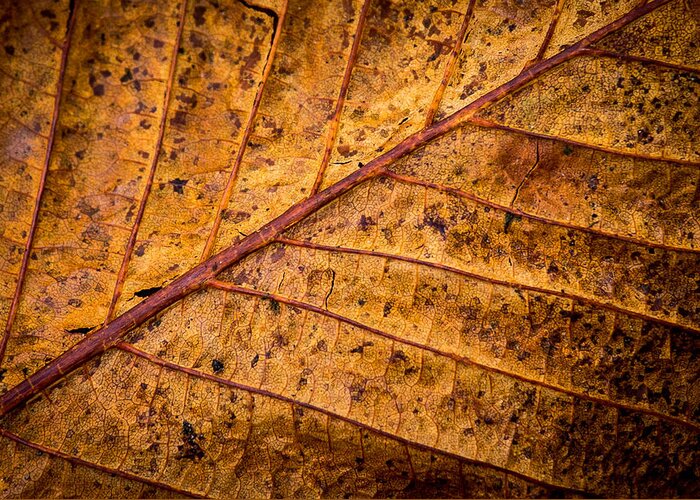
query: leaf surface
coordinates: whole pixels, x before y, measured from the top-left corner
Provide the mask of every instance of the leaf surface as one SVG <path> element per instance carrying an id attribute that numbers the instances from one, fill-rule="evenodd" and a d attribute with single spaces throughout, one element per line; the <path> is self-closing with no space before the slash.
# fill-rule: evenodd
<path id="1" fill-rule="evenodd" d="M 112 3 L 79 1 L 6 4 L 0 28 L 4 51 L 0 71 L 9 95 L 0 106 L 3 120 L 0 180 L 3 264 L 0 317 L 6 326 L 0 345 L 0 491 L 6 497 L 47 496 L 361 496 L 456 497 L 697 496 L 699 410 L 698 361 L 700 256 L 697 245 L 700 22 L 694 2 L 476 1 L 393 2 L 368 0 L 247 2 Z"/>

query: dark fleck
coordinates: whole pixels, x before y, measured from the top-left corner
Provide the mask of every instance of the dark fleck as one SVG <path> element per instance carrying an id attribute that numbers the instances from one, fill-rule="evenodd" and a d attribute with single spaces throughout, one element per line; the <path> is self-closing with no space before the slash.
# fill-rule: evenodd
<path id="1" fill-rule="evenodd" d="M 391 302 L 386 302 L 383 309 L 383 317 L 387 317 L 390 313 L 392 309 L 393 305 Z"/>
<path id="2" fill-rule="evenodd" d="M 272 298 L 268 298 L 268 305 L 271 311 L 276 314 L 279 314 L 280 310 L 280 306 L 278 301 Z"/>
<path id="3" fill-rule="evenodd" d="M 148 288 L 137 291 L 134 295 L 138 297 L 147 297 L 160 290 L 162 287 L 159 286 L 157 287 Z"/>
<path id="4" fill-rule="evenodd" d="M 521 220 L 521 216 L 508 212 L 505 214 L 504 225 L 504 233 L 507 233 L 512 223 L 517 220 L 517 221 Z"/>
<path id="5" fill-rule="evenodd" d="M 125 72 L 123 76 L 120 77 L 120 81 L 123 83 L 125 83 L 133 79 L 133 76 L 130 69 L 129 68 L 125 68 Z"/>
<path id="6" fill-rule="evenodd" d="M 202 6 L 197 6 L 194 10 L 193 16 L 194 16 L 196 26 L 200 26 L 205 23 L 204 15 L 206 11 L 206 7 Z"/>
<path id="7" fill-rule="evenodd" d="M 181 433 L 183 441 L 183 445 L 178 445 L 178 452 L 176 456 L 177 459 L 187 459 L 191 460 L 203 458 L 205 454 L 198 441 L 203 440 L 203 435 L 196 433 L 193 426 L 188 421 L 183 421 L 182 431 Z"/>
<path id="8" fill-rule="evenodd" d="M 224 363 L 221 361 L 213 358 L 212 363 L 212 369 L 215 374 L 221 373 L 224 369 Z"/>
<path id="9" fill-rule="evenodd" d="M 188 180 L 184 180 L 177 178 L 176 179 L 170 180 L 169 183 L 173 187 L 173 191 L 176 193 L 180 194 L 184 194 L 184 188 L 185 186 L 188 182 Z"/>
<path id="10" fill-rule="evenodd" d="M 66 330 L 67 333 L 76 334 L 86 334 L 88 333 L 95 328 L 94 326 L 92 327 L 82 327 L 70 329 Z"/>
<path id="11" fill-rule="evenodd" d="M 588 186 L 591 190 L 595 191 L 598 187 L 599 181 L 596 175 L 592 175 L 589 179 L 588 182 Z"/>

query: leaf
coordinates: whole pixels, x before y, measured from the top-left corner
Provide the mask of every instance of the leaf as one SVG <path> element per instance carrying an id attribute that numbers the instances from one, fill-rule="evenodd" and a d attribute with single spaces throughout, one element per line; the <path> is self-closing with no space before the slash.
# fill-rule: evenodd
<path id="1" fill-rule="evenodd" d="M 697 496 L 699 416 L 698 370 L 698 220 L 700 21 L 694 1 L 435 1 L 251 2 L 114 3 L 80 1 L 7 3 L 0 22 L 4 89 L 0 182 L 3 262 L 0 318 L 7 326 L 0 342 L 0 490 L 5 497 L 250 496 L 570 497 L 587 496 Z"/>

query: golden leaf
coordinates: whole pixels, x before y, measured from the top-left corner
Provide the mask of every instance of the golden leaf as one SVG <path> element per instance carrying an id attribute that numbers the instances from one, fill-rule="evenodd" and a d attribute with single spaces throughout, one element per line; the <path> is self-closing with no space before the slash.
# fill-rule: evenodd
<path id="1" fill-rule="evenodd" d="M 0 106 L 0 228 L 0 322 L 0 494 L 5 497 L 313 497 L 323 496 L 486 497 L 692 497 L 698 494 L 700 281 L 699 223 L 700 9 L 694 0 L 613 1 L 399 0 L 184 0 L 180 2 L 76 0 L 15 1 L 2 5 L 0 72 L 6 94 Z"/>

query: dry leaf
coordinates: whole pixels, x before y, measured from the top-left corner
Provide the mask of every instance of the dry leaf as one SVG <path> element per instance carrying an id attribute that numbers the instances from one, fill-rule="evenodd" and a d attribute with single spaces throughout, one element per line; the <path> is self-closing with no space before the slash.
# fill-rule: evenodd
<path id="1" fill-rule="evenodd" d="M 0 343 L 0 492 L 4 497 L 201 497 L 342 496 L 477 497 L 700 496 L 699 245 L 700 6 L 696 0 L 440 0 L 405 2 L 394 0 L 185 0 L 178 1 L 16 0 L 2 6 L 0 75 L 3 85 L 0 173 L 0 320 L 6 327 Z"/>

